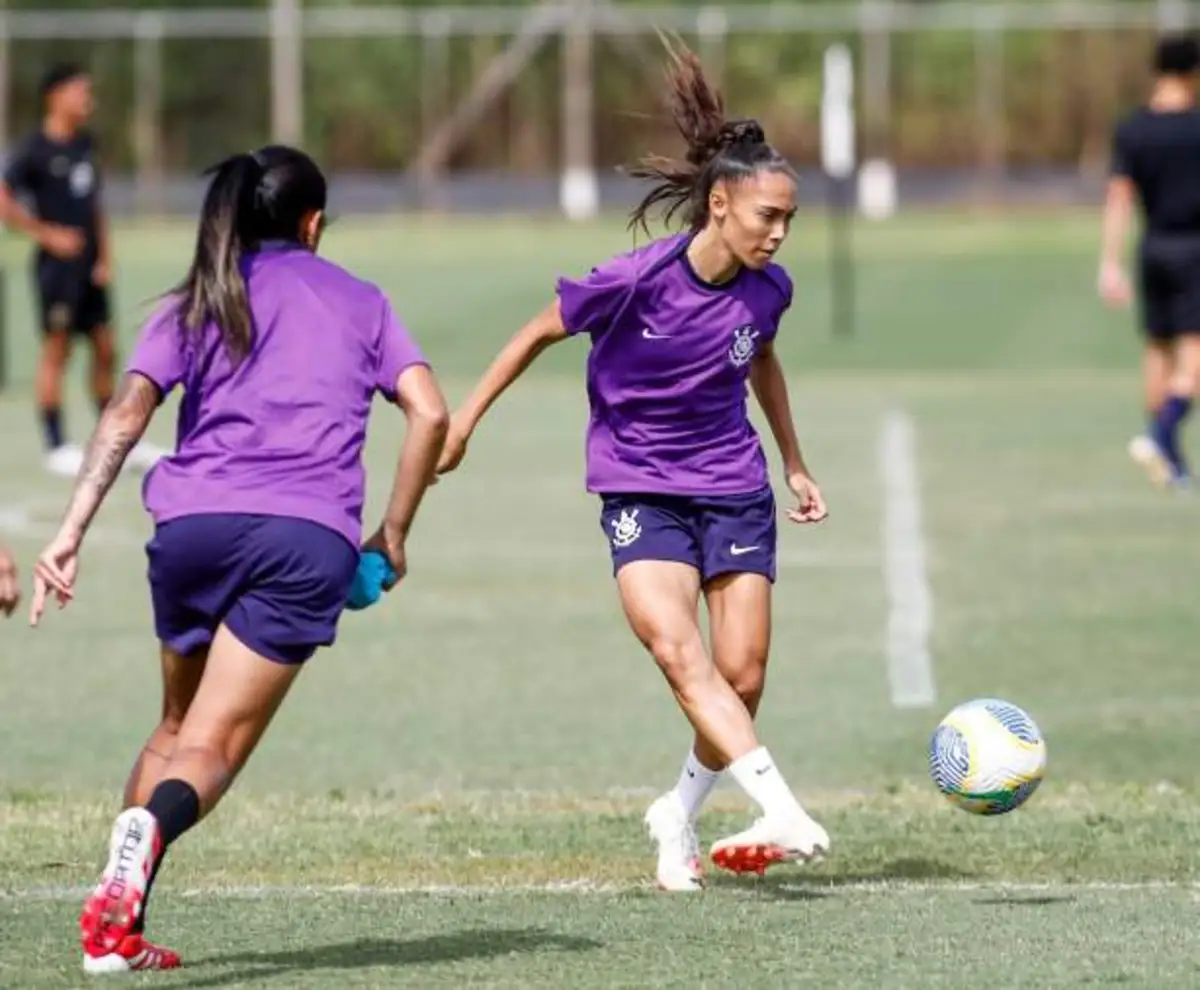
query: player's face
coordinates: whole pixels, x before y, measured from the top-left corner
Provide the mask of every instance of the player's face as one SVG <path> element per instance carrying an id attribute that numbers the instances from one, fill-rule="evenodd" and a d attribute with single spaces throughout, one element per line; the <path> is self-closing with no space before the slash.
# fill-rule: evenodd
<path id="1" fill-rule="evenodd" d="M 61 85 L 56 95 L 58 110 L 77 124 L 85 124 L 90 118 L 94 109 L 94 99 L 91 78 L 85 75 L 70 80 Z"/>
<path id="2" fill-rule="evenodd" d="M 748 268 L 761 269 L 769 263 L 788 235 L 790 224 L 796 212 L 796 189 L 794 179 L 786 173 L 760 172 L 741 182 L 734 184 L 721 183 L 714 187 L 710 202 L 710 213 L 720 229 L 724 241 L 734 256 Z"/>

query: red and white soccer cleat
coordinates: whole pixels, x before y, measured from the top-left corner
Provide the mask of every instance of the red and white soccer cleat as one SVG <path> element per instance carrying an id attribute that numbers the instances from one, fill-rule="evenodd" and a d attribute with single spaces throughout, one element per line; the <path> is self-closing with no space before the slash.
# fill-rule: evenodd
<path id="1" fill-rule="evenodd" d="M 745 831 L 717 841 L 711 848 L 711 858 L 717 866 L 735 873 L 750 873 L 763 874 L 769 866 L 784 862 L 807 861 L 819 858 L 829 852 L 830 842 L 827 831 L 804 812 L 800 812 L 799 816 L 785 820 L 772 820 L 761 818 Z"/>
<path id="2" fill-rule="evenodd" d="M 157 821 L 144 808 L 130 808 L 120 814 L 114 824 L 110 846 L 110 855 L 100 883 L 86 901 L 80 920 L 81 939 L 85 955 L 85 971 L 106 973 L 112 969 L 89 969 L 89 961 L 118 956 L 128 970 L 130 961 L 149 949 L 143 938 L 134 935 L 133 929 L 142 912 L 147 882 L 161 849 Z"/>
<path id="3" fill-rule="evenodd" d="M 119 943 L 114 951 L 98 956 L 89 954 L 85 945 L 83 968 L 87 974 L 114 974 L 127 972 L 176 969 L 183 965 L 177 952 L 150 943 L 140 934 L 130 934 Z"/>

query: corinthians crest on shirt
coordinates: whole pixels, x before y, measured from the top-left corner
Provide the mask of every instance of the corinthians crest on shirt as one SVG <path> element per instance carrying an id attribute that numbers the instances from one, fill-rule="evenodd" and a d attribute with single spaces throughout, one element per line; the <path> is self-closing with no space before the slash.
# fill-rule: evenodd
<path id="1" fill-rule="evenodd" d="M 728 352 L 730 360 L 734 367 L 743 367 L 752 360 L 756 352 L 756 343 L 759 333 L 752 325 L 747 324 L 737 327 L 733 332 L 733 338 Z"/>

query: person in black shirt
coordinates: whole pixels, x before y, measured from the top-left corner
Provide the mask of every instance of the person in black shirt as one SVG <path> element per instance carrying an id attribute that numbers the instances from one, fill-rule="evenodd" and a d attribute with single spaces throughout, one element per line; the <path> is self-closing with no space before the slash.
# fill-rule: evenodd
<path id="1" fill-rule="evenodd" d="M 101 410 L 114 393 L 116 350 L 110 319 L 108 284 L 113 270 L 107 222 L 100 202 L 100 178 L 95 158 L 96 143 L 86 127 L 93 110 L 92 84 L 84 68 L 64 63 L 48 70 L 41 87 L 44 115 L 40 129 L 22 141 L 6 165 L 0 185 L 0 220 L 29 236 L 37 245 L 33 266 L 40 321 L 44 336 L 37 373 L 37 394 L 48 451 L 45 465 L 53 472 L 74 477 L 82 463 L 82 449 L 65 441 L 61 412 L 63 379 L 74 333 L 88 336 L 92 350 L 91 393 Z M 147 445 L 135 453 L 133 464 L 147 468 L 159 454 Z"/>
<path id="2" fill-rule="evenodd" d="M 1123 120 L 1115 130 L 1112 167 L 1104 213 L 1103 241 L 1098 284 L 1101 297 L 1111 305 L 1129 305 L 1134 293 L 1121 258 L 1135 202 L 1139 203 L 1145 222 L 1137 258 L 1137 289 L 1146 344 L 1143 363 L 1148 429 L 1130 443 L 1130 454 L 1160 486 L 1187 486 L 1190 474 L 1179 443 L 1179 431 L 1200 388 L 1200 111 L 1196 104 L 1197 83 L 1200 78 L 1200 44 L 1191 37 L 1167 37 L 1158 43 L 1155 59 L 1156 78 L 1148 104 Z"/>

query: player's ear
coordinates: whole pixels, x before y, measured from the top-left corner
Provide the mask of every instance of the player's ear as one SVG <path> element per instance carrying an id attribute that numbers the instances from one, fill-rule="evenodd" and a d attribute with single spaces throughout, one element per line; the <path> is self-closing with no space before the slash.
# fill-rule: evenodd
<path id="1" fill-rule="evenodd" d="M 719 181 L 713 185 L 708 197 L 709 215 L 718 225 L 724 222 L 729 208 L 729 197 L 725 182 Z"/>
<path id="2" fill-rule="evenodd" d="M 317 210 L 306 213 L 301 222 L 300 239 L 302 243 L 312 251 L 316 251 L 325 226 L 325 215 L 323 210 Z"/>

